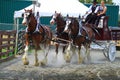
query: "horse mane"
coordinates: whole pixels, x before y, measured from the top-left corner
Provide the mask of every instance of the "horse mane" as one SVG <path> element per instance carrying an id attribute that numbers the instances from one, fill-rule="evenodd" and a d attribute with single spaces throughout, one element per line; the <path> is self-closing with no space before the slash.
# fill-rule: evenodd
<path id="1" fill-rule="evenodd" d="M 59 13 L 58 12 L 57 17 L 58 21 L 62 21 L 64 26 L 66 23 L 63 16 Z M 61 22 L 58 22 L 58 26 L 59 24 L 62 25 Z"/>
<path id="2" fill-rule="evenodd" d="M 69 17 L 69 18 L 71 21 L 70 25 L 71 27 L 70 26 L 72 33 L 71 35 L 74 37 L 76 37 L 78 35 L 79 29 L 79 23 L 77 18 L 73 17 Z"/>
<path id="3" fill-rule="evenodd" d="M 28 25 L 28 29 L 30 32 L 34 32 L 35 29 L 37 24 L 37 20 L 36 20 L 33 12 L 31 11 L 33 10 L 27 10 L 24 12 L 31 13 L 28 15 L 28 19 L 32 20 L 32 22 L 31 20 L 29 24 Z M 30 19 L 30 18 L 31 18 L 32 19 Z"/>
<path id="4" fill-rule="evenodd" d="M 72 17 L 70 17 L 72 24 L 74 21 L 75 25 L 76 23 L 79 28 L 79 23 L 77 19 L 78 18 Z"/>

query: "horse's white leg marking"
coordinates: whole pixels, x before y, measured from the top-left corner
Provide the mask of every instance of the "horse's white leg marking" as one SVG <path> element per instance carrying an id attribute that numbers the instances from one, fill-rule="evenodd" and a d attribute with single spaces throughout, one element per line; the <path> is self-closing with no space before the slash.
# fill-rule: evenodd
<path id="1" fill-rule="evenodd" d="M 27 60 L 28 54 L 28 45 L 26 45 L 24 50 L 25 52 L 22 58 L 24 65 L 28 65 L 29 63 L 28 58 Z"/>
<path id="2" fill-rule="evenodd" d="M 23 56 L 23 58 L 26 58 L 28 55 L 28 46 L 26 46 L 24 50 L 25 52 Z"/>
<path id="3" fill-rule="evenodd" d="M 81 56 L 80 50 L 81 50 L 81 48 L 79 49 L 78 47 L 78 64 L 82 63 L 83 59 Z"/>
<path id="4" fill-rule="evenodd" d="M 90 52 L 90 48 L 88 48 L 88 51 L 87 58 L 89 64 L 91 60 Z"/>
<path id="5" fill-rule="evenodd" d="M 67 49 L 66 58 L 66 62 L 70 62 L 70 54 L 71 44 L 70 42 Z"/>
<path id="6" fill-rule="evenodd" d="M 35 51 L 35 63 L 34 64 L 35 66 L 39 66 L 38 58 L 37 55 L 38 57 L 37 50 L 35 50 Z"/>

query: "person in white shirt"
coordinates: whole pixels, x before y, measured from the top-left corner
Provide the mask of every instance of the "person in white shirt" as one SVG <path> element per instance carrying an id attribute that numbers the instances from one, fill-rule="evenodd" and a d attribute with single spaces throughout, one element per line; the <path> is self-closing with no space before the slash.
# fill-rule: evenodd
<path id="1" fill-rule="evenodd" d="M 99 8 L 97 4 L 97 2 L 98 1 L 94 0 L 92 5 L 90 6 L 88 11 L 85 13 L 88 14 L 85 20 L 85 23 L 94 24 L 95 24 L 96 16 Z"/>
<path id="2" fill-rule="evenodd" d="M 40 16 L 38 11 L 36 15 L 37 24 L 35 32 L 39 32 L 40 20 Z"/>
<path id="3" fill-rule="evenodd" d="M 100 4 L 97 16 L 96 22 L 95 23 L 97 27 L 102 16 L 106 16 L 107 6 L 106 8 L 104 0 L 101 1 L 101 6 Z"/>

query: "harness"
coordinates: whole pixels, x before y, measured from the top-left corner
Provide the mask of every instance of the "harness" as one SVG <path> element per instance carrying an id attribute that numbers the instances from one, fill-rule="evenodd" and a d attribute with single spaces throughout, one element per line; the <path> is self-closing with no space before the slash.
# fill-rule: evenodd
<path id="1" fill-rule="evenodd" d="M 77 33 L 80 33 L 80 36 L 86 37 L 82 35 L 82 31 L 85 31 L 87 35 L 85 36 L 87 36 L 86 39 L 89 39 L 89 35 L 86 29 L 82 24 L 81 18 L 77 21 L 79 21 L 79 32 Z"/>

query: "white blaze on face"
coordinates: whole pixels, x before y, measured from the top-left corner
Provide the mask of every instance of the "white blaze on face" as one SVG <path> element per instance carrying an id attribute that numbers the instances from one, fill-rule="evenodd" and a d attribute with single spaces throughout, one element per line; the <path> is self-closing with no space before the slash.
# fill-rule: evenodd
<path id="1" fill-rule="evenodd" d="M 66 24 L 64 31 L 67 31 L 69 26 L 71 22 L 72 21 L 68 20 L 67 19 Z"/>
<path id="2" fill-rule="evenodd" d="M 23 24 L 25 25 L 27 22 L 27 18 L 30 13 L 24 13 L 24 15 L 22 23 Z"/>
<path id="3" fill-rule="evenodd" d="M 56 15 L 53 15 L 52 19 L 50 20 L 50 24 L 54 24 L 55 23 Z"/>

